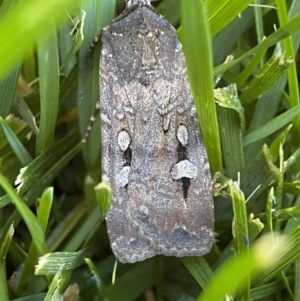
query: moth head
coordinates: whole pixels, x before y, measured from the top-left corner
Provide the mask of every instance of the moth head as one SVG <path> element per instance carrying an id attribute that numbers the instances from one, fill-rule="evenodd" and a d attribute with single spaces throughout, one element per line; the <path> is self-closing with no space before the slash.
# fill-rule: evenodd
<path id="1" fill-rule="evenodd" d="M 142 6 L 146 5 L 150 6 L 150 4 L 151 0 L 127 0 L 126 3 L 126 7 L 127 9 L 135 6 Z"/>

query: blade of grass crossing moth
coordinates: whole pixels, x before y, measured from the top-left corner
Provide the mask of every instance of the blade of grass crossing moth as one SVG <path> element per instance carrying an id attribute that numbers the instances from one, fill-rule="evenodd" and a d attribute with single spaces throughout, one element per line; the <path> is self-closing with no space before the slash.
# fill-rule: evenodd
<path id="1" fill-rule="evenodd" d="M 57 116 L 59 96 L 59 64 L 58 47 L 56 31 L 54 23 L 48 35 L 39 40 L 38 45 L 38 62 L 39 76 L 40 98 L 41 109 L 40 124 L 40 130 L 37 138 L 36 153 L 39 154 L 44 152 L 51 147 L 54 142 L 54 135 Z"/>
<path id="2" fill-rule="evenodd" d="M 186 0 L 181 2 L 182 24 L 182 35 L 183 49 L 185 54 L 190 82 L 199 119 L 210 164 L 211 169 L 222 171 L 222 161 L 218 126 L 216 112 L 215 104 L 213 96 L 212 52 L 210 36 L 208 31 L 208 27 L 202 1 L 198 0 Z"/>

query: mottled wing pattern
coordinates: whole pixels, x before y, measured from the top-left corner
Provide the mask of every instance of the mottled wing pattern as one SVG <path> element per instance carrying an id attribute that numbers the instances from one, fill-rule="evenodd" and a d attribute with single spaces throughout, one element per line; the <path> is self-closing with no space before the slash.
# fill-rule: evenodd
<path id="1" fill-rule="evenodd" d="M 112 248 L 118 259 L 123 262 L 135 262 L 159 254 L 179 256 L 206 254 L 210 249 L 213 239 L 213 207 L 209 167 L 188 82 L 183 54 L 174 28 L 150 7 L 143 6 L 124 14 L 111 24 L 102 37 L 103 46 L 100 63 L 100 88 L 103 180 L 107 181 L 113 189 L 113 202 L 107 216 L 107 226 Z"/>
<path id="2" fill-rule="evenodd" d="M 137 227 L 131 223 L 126 215 L 128 203 L 128 195 L 127 191 L 128 183 L 128 168 L 130 168 L 132 130 L 130 130 L 134 113 L 128 98 L 126 85 L 127 79 L 120 74 L 119 70 L 125 70 L 130 67 L 122 64 L 123 41 L 121 33 L 117 34 L 109 29 L 103 34 L 102 41 L 103 45 L 101 54 L 100 67 L 100 82 L 101 124 L 102 154 L 102 178 L 113 188 L 113 201 L 107 216 L 107 227 L 112 249 L 117 258 L 122 262 L 133 262 L 142 260 L 146 258 L 154 256 L 156 253 L 147 241 L 140 239 Z M 121 149 L 120 145 L 124 145 Z"/>

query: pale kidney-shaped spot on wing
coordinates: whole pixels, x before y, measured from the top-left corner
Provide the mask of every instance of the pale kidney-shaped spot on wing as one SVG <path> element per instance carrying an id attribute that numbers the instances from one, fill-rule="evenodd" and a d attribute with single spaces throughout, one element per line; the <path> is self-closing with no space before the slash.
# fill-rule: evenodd
<path id="1" fill-rule="evenodd" d="M 187 129 L 185 125 L 180 125 L 177 130 L 177 138 L 179 141 L 184 147 L 187 146 L 188 140 L 188 133 Z"/>
<path id="2" fill-rule="evenodd" d="M 130 145 L 131 141 L 131 140 L 130 136 L 127 131 L 123 130 L 118 134 L 118 144 L 122 151 L 126 151 Z"/>
<path id="3" fill-rule="evenodd" d="M 190 160 L 184 159 L 186 160 L 183 160 L 173 166 L 171 171 L 172 179 L 175 180 L 180 180 L 181 178 L 185 178 L 194 179 L 198 175 L 198 171 L 197 166 L 189 161 Z"/>
<path id="4" fill-rule="evenodd" d="M 116 176 L 116 183 L 118 187 L 124 187 L 128 184 L 130 171 L 130 166 L 124 166 Z"/>

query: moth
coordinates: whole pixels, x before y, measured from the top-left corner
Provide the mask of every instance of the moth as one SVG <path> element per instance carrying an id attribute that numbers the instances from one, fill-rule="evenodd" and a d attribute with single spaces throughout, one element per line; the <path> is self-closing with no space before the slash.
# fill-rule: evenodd
<path id="1" fill-rule="evenodd" d="M 144 260 L 157 254 L 177 256 L 202 255 L 210 251 L 214 239 L 213 226 L 214 222 L 210 172 L 207 157 L 187 76 L 184 56 L 174 28 L 153 9 L 149 0 L 126 0 L 126 10 L 114 20 L 102 33 L 102 48 L 100 60 L 100 97 L 102 156 L 102 179 L 113 188 L 113 200 L 106 218 L 108 234 L 113 252 L 119 261 L 131 263 Z"/>

